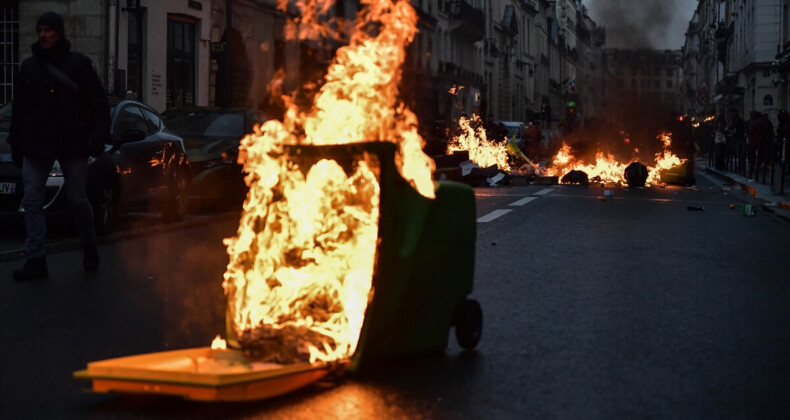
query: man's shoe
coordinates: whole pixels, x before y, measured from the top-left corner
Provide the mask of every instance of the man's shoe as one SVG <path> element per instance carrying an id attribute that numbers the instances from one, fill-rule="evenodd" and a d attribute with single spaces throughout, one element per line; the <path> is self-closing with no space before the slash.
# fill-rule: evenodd
<path id="1" fill-rule="evenodd" d="M 100 264 L 100 260 L 97 247 L 95 246 L 90 246 L 83 249 L 83 266 L 86 271 L 92 271 L 97 270 Z"/>
<path id="2" fill-rule="evenodd" d="M 45 257 L 40 257 L 28 258 L 22 268 L 13 271 L 13 278 L 16 280 L 25 280 L 42 279 L 48 277 L 48 270 Z"/>

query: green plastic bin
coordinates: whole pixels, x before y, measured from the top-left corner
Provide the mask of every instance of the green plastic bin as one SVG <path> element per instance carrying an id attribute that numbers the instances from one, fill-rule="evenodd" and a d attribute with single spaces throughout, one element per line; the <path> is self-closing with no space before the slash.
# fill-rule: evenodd
<path id="1" fill-rule="evenodd" d="M 442 351 L 447 347 L 450 328 L 455 327 L 456 338 L 461 346 L 468 349 L 475 348 L 482 331 L 482 313 L 479 303 L 467 297 L 472 291 L 474 271 L 476 231 L 476 208 L 473 190 L 467 185 L 449 181 L 436 182 L 436 199 L 425 198 L 400 176 L 395 165 L 396 144 L 386 142 L 368 142 L 347 145 L 309 146 L 287 146 L 286 151 L 290 160 L 297 162 L 305 173 L 316 161 L 325 158 L 334 158 L 350 175 L 355 165 L 364 155 L 377 157 L 380 165 L 380 203 L 379 238 L 373 282 L 374 294 L 368 306 L 357 349 L 350 362 L 349 370 L 355 371 L 371 363 L 389 358 Z"/>

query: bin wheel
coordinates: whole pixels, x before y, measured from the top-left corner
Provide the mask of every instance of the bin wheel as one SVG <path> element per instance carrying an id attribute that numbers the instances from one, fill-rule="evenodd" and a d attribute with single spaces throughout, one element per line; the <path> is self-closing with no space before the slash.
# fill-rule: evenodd
<path id="1" fill-rule="evenodd" d="M 468 350 L 474 348 L 478 343 L 482 334 L 482 323 L 483 325 L 482 311 L 480 303 L 473 299 L 465 299 L 457 306 L 454 322 L 456 340 L 461 347 Z"/>

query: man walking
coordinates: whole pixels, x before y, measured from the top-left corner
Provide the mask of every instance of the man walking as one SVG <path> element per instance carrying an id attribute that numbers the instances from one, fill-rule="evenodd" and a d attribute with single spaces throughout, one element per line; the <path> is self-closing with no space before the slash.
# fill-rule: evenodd
<path id="1" fill-rule="evenodd" d="M 64 21 L 61 16 L 53 12 L 46 12 L 35 22 L 39 40 L 32 45 L 32 56 L 22 63 L 15 85 L 11 123 L 7 141 L 11 147 L 14 164 L 22 168 L 25 192 L 23 203 L 26 228 L 26 261 L 23 267 L 13 272 L 13 277 L 19 281 L 48 277 L 44 245 L 46 233 L 46 219 L 44 211 L 46 181 L 55 159 L 59 162 L 64 178 L 64 189 L 77 225 L 83 251 L 83 266 L 86 271 L 96 270 L 100 264 L 94 227 L 93 212 L 86 193 L 86 181 L 88 166 L 88 156 L 99 156 L 109 136 L 110 117 L 106 94 L 89 58 L 79 53 L 72 52 L 70 43 L 65 37 Z"/>

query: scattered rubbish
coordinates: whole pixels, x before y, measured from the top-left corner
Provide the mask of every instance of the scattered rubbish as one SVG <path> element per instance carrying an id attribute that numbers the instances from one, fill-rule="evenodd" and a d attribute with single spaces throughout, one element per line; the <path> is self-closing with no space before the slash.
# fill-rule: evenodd
<path id="1" fill-rule="evenodd" d="M 756 209 L 750 204 L 744 204 L 742 207 L 742 214 L 745 216 L 754 216 L 756 213 Z"/>
<path id="2" fill-rule="evenodd" d="M 689 206 L 688 205 L 687 210 L 694 211 L 704 211 L 704 207 L 702 206 Z"/>
<path id="3" fill-rule="evenodd" d="M 736 205 L 735 207 L 735 204 L 730 204 L 729 207 L 731 209 L 735 209 Z"/>
<path id="4" fill-rule="evenodd" d="M 500 172 L 496 175 L 490 178 L 487 178 L 487 181 L 491 187 L 496 186 L 499 182 L 505 178 L 505 174 Z"/>
<path id="5" fill-rule="evenodd" d="M 598 198 L 602 201 L 607 201 L 607 198 L 605 197 L 600 197 Z"/>
<path id="6" fill-rule="evenodd" d="M 470 160 L 460 162 L 459 165 L 461 167 L 463 176 L 469 175 L 474 168 L 480 168 L 477 164 Z"/>
<path id="7" fill-rule="evenodd" d="M 534 185 L 556 185 L 558 182 L 559 177 L 555 176 L 537 176 L 534 181 Z"/>
<path id="8" fill-rule="evenodd" d="M 614 191 L 610 189 L 605 189 L 604 192 L 604 197 L 613 197 L 614 195 Z"/>
<path id="9" fill-rule="evenodd" d="M 496 242 L 491 242 L 491 246 L 496 246 Z"/>
<path id="10" fill-rule="evenodd" d="M 486 168 L 473 167 L 467 175 L 462 176 L 461 181 L 473 187 L 485 187 L 504 186 L 509 185 L 509 183 L 511 176 L 500 170 L 494 164 L 492 167 Z"/>
<path id="11" fill-rule="evenodd" d="M 510 185 L 513 186 L 524 186 L 528 185 L 533 182 L 535 178 L 534 176 L 526 175 L 513 175 L 510 181 Z"/>

